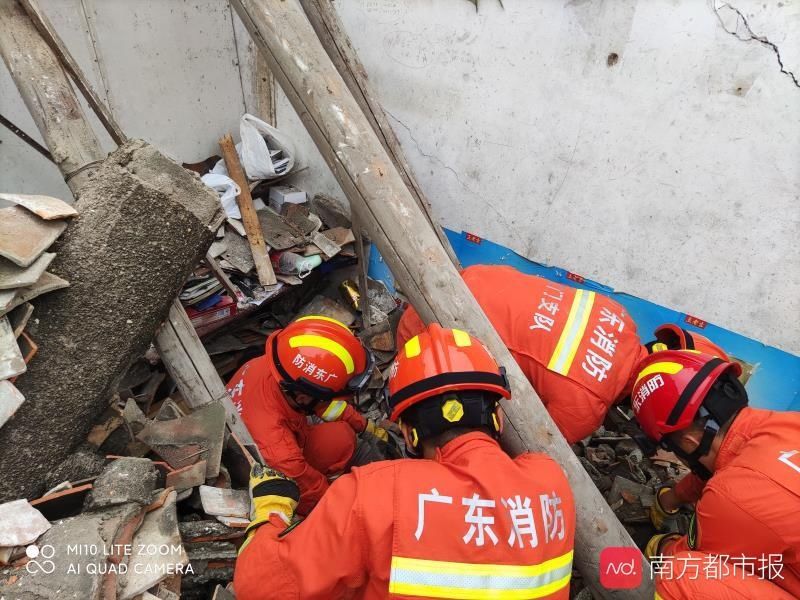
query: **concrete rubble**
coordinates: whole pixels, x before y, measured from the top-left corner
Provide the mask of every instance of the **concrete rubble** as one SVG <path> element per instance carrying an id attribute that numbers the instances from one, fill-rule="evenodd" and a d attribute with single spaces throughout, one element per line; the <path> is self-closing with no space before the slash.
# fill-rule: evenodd
<path id="1" fill-rule="evenodd" d="M 68 282 L 46 271 L 57 254 L 46 251 L 67 228 L 67 219 L 77 216 L 77 211 L 63 200 L 46 196 L 34 196 L 0 193 L 0 199 L 14 204 L 0 210 L 0 428 L 11 419 L 24 402 L 24 395 L 16 389 L 15 382 L 18 377 L 27 371 L 27 365 L 39 348 L 25 330 L 33 309 L 28 301 L 38 296 L 68 286 Z"/>

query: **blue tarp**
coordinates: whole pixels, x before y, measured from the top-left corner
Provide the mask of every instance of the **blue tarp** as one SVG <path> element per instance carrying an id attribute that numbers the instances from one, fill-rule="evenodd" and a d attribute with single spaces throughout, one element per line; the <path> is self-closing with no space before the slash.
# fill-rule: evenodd
<path id="1" fill-rule="evenodd" d="M 751 406 L 776 410 L 800 410 L 800 357 L 794 355 L 699 319 L 625 293 L 617 292 L 607 286 L 581 277 L 559 268 L 546 266 L 526 259 L 507 248 L 464 232 L 459 233 L 449 230 L 445 230 L 456 254 L 464 267 L 476 264 L 502 264 L 509 265 L 523 272 L 539 276 L 574 287 L 595 290 L 611 297 L 624 306 L 635 321 L 643 342 L 649 341 L 656 326 L 665 323 L 674 323 L 690 331 L 699 332 L 723 348 L 726 352 L 751 366 L 752 373 L 746 385 Z M 393 292 L 393 278 L 374 245 L 370 257 L 369 274 L 374 279 L 383 280 Z"/>

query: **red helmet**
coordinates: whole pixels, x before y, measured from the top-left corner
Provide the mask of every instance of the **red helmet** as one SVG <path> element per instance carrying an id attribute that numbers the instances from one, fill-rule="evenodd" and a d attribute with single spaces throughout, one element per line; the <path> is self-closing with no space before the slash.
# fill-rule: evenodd
<path id="1" fill-rule="evenodd" d="M 730 359 L 724 350 L 704 336 L 684 329 L 675 324 L 669 323 L 659 326 L 654 333 L 656 340 L 647 345 L 650 352 L 667 349 L 672 350 L 695 350 L 705 354 L 720 358 L 729 363 Z M 663 344 L 666 348 L 658 348 L 657 343 Z"/>
<path id="2" fill-rule="evenodd" d="M 273 360 L 268 361 L 273 374 L 285 390 L 306 394 L 321 400 L 328 399 L 349 392 L 355 392 L 364 388 L 368 382 L 374 365 L 374 358 L 347 326 L 337 320 L 323 316 L 305 316 L 294 321 L 285 328 L 272 333 L 267 341 L 267 352 Z"/>
<path id="3" fill-rule="evenodd" d="M 488 391 L 505 398 L 510 398 L 510 389 L 504 371 L 496 362 L 485 346 L 480 341 L 463 331 L 455 329 L 445 329 L 433 322 L 427 327 L 426 331 L 408 340 L 398 354 L 392 367 L 388 385 L 388 400 L 391 411 L 391 419 L 396 420 L 404 411 L 426 399 L 452 391 Z"/>
<path id="4" fill-rule="evenodd" d="M 693 350 L 665 350 L 649 355 L 638 364 L 638 375 L 633 387 L 631 398 L 632 408 L 642 431 L 650 438 L 659 443 L 666 434 L 684 429 L 691 424 L 715 382 L 726 372 L 731 371 L 737 378 L 742 372 L 739 364 Z M 715 408 L 712 412 L 722 414 L 729 411 Z M 712 414 L 716 419 L 718 414 Z"/>

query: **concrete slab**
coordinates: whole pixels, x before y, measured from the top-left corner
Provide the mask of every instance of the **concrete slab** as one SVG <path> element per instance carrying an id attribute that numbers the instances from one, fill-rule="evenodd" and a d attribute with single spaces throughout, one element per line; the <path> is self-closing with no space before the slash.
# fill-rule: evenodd
<path id="1" fill-rule="evenodd" d="M 26 287 L 35 284 L 55 257 L 55 253 L 44 252 L 29 267 L 21 267 L 6 259 L 0 257 L 0 289 L 5 290 Z"/>
<path id="2" fill-rule="evenodd" d="M 188 556 L 184 550 L 178 527 L 176 507 L 176 492 L 172 491 L 163 506 L 147 514 L 133 539 L 132 546 L 135 550 L 129 558 L 126 572 L 119 578 L 117 599 L 128 600 L 146 591 L 167 577 L 183 570 L 188 561 Z"/>
<path id="3" fill-rule="evenodd" d="M 150 459 L 142 458 L 124 457 L 116 460 L 106 467 L 94 482 L 93 488 L 85 504 L 86 510 L 94 510 L 120 504 L 134 502 L 145 506 L 151 503 L 153 492 L 157 483 L 158 475 L 155 467 Z"/>
<path id="4" fill-rule="evenodd" d="M 39 296 L 60 289 L 69 287 L 69 282 L 57 276 L 47 272 L 44 272 L 34 285 L 24 288 L 19 288 L 12 299 L 8 302 L 3 302 L 4 295 L 8 292 L 14 292 L 14 290 L 6 290 L 0 291 L 0 316 L 4 315 L 18 306 Z"/>
<path id="5" fill-rule="evenodd" d="M 32 212 L 42 219 L 49 220 L 60 219 L 77 216 L 79 212 L 70 205 L 62 200 L 54 197 L 41 195 L 32 195 L 0 193 L 0 199 L 16 204 L 23 207 Z"/>
<path id="6" fill-rule="evenodd" d="M 143 430 L 137 435 L 137 439 L 148 445 L 174 469 L 179 469 L 203 460 L 207 461 L 206 478 L 213 478 L 219 474 L 221 457 L 224 441 L 226 416 L 224 407 L 219 402 L 212 402 L 196 410 L 188 416 L 165 421 L 149 421 Z"/>
<path id="7" fill-rule="evenodd" d="M 8 317 L 0 317 L 0 380 L 8 379 L 25 372 L 27 368 L 25 361 L 19 347 Z"/>
<path id="8" fill-rule="evenodd" d="M 250 507 L 250 502 L 248 493 L 243 490 L 228 489 L 202 485 L 199 489 L 203 511 L 212 516 L 225 516 L 245 518 L 249 517 Z"/>
<path id="9" fill-rule="evenodd" d="M 0 255 L 8 259 L 15 264 L 24 267 L 31 265 L 61 234 L 68 225 L 63 221 L 46 221 L 18 206 L 0 209 Z"/>
<path id="10" fill-rule="evenodd" d="M 0 382 L 0 427 L 2 427 L 15 413 L 25 400 L 24 396 L 16 388 L 11 382 L 5 380 Z"/>
<path id="11" fill-rule="evenodd" d="M 0 546 L 20 546 L 29 544 L 35 541 L 51 527 L 46 518 L 25 499 L 0 504 Z"/>

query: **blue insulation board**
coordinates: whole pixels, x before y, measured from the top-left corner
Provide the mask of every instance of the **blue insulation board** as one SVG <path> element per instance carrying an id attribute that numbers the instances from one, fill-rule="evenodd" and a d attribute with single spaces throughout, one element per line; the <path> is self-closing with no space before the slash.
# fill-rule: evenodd
<path id="1" fill-rule="evenodd" d="M 643 342 L 649 341 L 656 327 L 664 323 L 674 323 L 688 330 L 700 333 L 716 343 L 731 355 L 750 365 L 753 371 L 746 385 L 751 406 L 776 410 L 800 410 L 800 357 L 691 316 L 625 293 L 615 291 L 610 287 L 581 277 L 559 268 L 543 265 L 529 260 L 502 246 L 467 233 L 445 230 L 456 254 L 464 267 L 476 264 L 500 264 L 509 265 L 523 272 L 539 276 L 577 288 L 590 289 L 610 296 L 625 307 L 637 324 L 638 331 Z M 374 244 L 370 253 L 369 276 L 385 283 L 394 292 L 393 277 Z"/>

